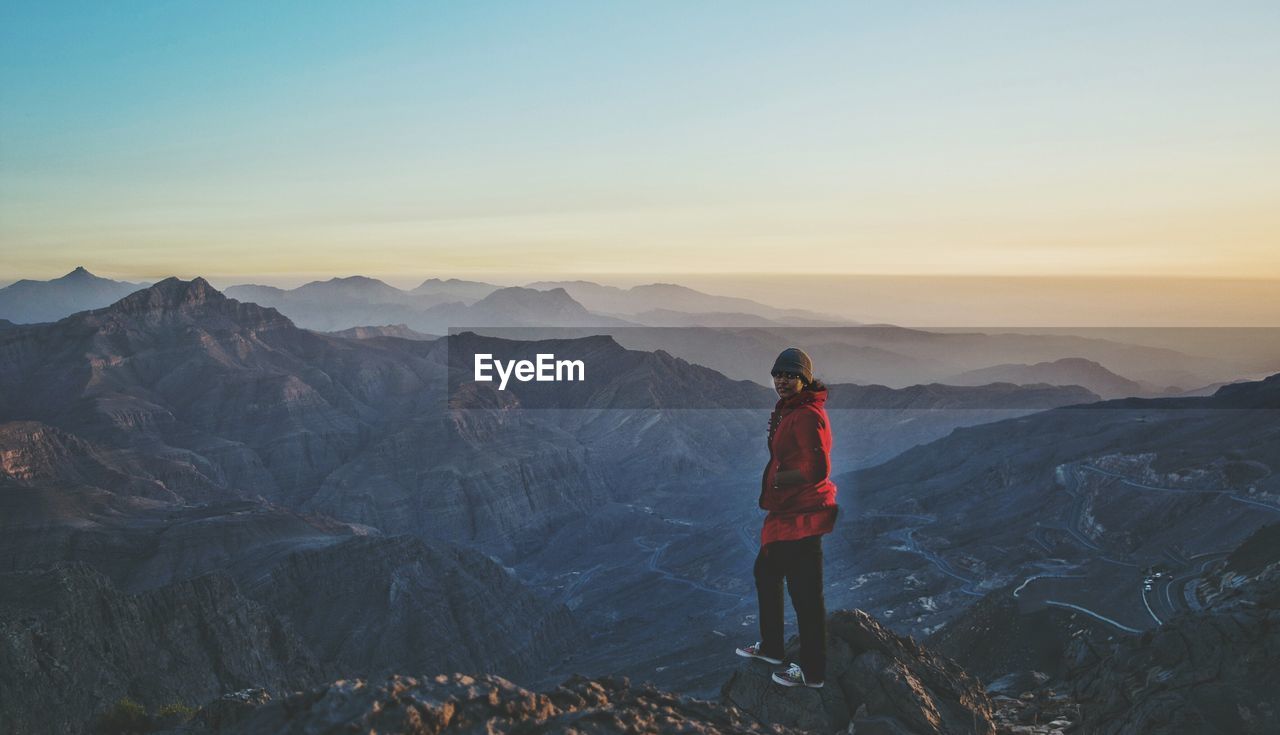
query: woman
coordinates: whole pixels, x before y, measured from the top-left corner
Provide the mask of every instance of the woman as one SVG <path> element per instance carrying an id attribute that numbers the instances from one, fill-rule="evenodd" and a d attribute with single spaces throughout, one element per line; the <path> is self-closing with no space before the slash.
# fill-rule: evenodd
<path id="1" fill-rule="evenodd" d="M 759 506 L 769 511 L 762 530 L 761 547 L 753 568 L 758 596 L 761 642 L 736 650 L 736 654 L 780 665 L 784 654 L 783 623 L 784 610 L 783 587 L 784 579 L 797 617 L 800 641 L 800 661 L 772 675 L 774 681 L 785 686 L 822 687 L 825 679 L 826 616 L 823 589 L 821 536 L 832 531 L 838 511 L 835 484 L 830 481 L 831 430 L 825 408 L 828 388 L 814 378 L 810 356 L 797 348 L 788 348 L 779 355 L 771 372 L 779 398 L 769 422 L 770 460 L 764 471 Z"/>

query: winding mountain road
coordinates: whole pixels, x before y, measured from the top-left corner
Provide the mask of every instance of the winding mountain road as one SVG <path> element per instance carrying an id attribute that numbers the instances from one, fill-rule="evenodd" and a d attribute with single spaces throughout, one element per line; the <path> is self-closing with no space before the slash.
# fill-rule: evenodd
<path id="1" fill-rule="evenodd" d="M 1223 490 L 1192 488 L 1175 488 L 1156 486 L 1129 478 L 1119 473 L 1082 463 L 1067 463 L 1055 469 L 1060 482 L 1072 501 L 1063 523 L 1063 528 L 1071 538 L 1088 550 L 1100 552 L 1105 550 L 1084 534 L 1084 496 L 1079 487 L 1084 472 L 1090 472 L 1119 480 L 1121 484 L 1137 490 L 1170 494 L 1185 494 L 1218 495 L 1280 514 L 1280 507 Z M 1226 551 L 1205 552 L 1189 557 L 1166 548 L 1161 554 L 1174 569 L 1192 567 L 1192 571 L 1179 575 L 1171 575 L 1160 580 L 1149 596 L 1145 579 L 1139 583 L 1139 594 L 1146 612 L 1157 626 L 1164 623 L 1163 614 L 1168 616 L 1200 608 L 1194 593 L 1194 581 L 1203 575 L 1208 565 L 1225 557 Z M 1072 607 L 1127 631 L 1135 630 L 1129 626 L 1125 626 L 1104 615 L 1077 605 L 1046 600 L 1047 604 Z M 1103 561 L 1137 567 L 1134 563 L 1099 554 L 1096 558 Z M 1033 532 L 1033 538 L 1042 548 L 1046 545 Z M 1018 590 L 1022 589 L 1034 578 L 1029 578 Z M 1204 559 L 1197 566 L 1192 563 Z"/>
<path id="2" fill-rule="evenodd" d="M 678 576 L 658 565 L 662 555 L 672 542 L 671 540 L 656 546 L 651 545 L 646 537 L 635 537 L 634 542 L 644 550 L 651 552 L 647 564 L 648 570 L 657 574 L 663 578 L 686 585 L 698 590 L 712 594 L 732 598 L 735 602 L 740 602 L 744 596 L 711 588 L 694 581 Z"/>

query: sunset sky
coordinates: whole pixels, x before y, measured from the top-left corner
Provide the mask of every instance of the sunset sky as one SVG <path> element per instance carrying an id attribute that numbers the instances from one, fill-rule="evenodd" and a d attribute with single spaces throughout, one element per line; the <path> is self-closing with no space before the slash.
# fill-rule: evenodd
<path id="1" fill-rule="evenodd" d="M 410 283 L 429 276 L 504 279 L 723 273 L 1223 277 L 1280 280 L 1280 3 L 1086 2 L 1060 3 L 494 2 L 8 2 L 0 4 L 0 281 L 56 277 L 81 264 L 102 275 L 134 280 L 180 275 L 284 283 L 357 273 Z"/>

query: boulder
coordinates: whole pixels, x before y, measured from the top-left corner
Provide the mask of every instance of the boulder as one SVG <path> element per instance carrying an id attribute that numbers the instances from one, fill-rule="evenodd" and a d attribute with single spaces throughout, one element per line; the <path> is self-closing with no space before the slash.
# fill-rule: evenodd
<path id="1" fill-rule="evenodd" d="M 894 634 L 862 610 L 842 610 L 828 616 L 828 658 L 826 683 L 822 689 L 780 687 L 771 680 L 772 666 L 755 660 L 745 663 L 722 688 L 722 701 L 738 706 L 765 722 L 826 732 L 847 728 L 852 723 L 855 733 L 917 733 L 935 735 L 966 733 L 995 735 L 991 702 L 978 680 L 950 660 L 919 645 L 914 639 Z M 788 643 L 787 658 L 798 661 L 798 637 Z"/>

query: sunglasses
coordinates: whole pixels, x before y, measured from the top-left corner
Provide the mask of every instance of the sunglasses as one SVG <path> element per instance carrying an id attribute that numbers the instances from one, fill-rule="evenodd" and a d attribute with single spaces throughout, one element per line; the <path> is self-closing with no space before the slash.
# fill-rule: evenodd
<path id="1" fill-rule="evenodd" d="M 803 379 L 803 374 L 781 371 L 776 372 L 771 372 L 771 376 L 774 378 L 782 378 L 788 380 L 798 380 Z"/>

